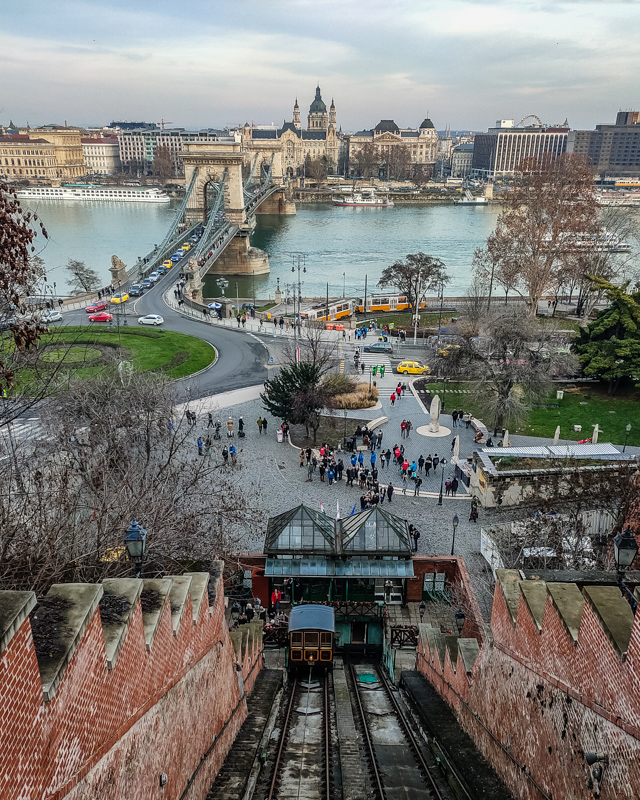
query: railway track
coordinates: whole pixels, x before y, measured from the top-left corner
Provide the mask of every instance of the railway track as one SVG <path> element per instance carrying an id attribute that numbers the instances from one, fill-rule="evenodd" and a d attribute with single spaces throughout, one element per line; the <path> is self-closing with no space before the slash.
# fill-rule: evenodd
<path id="1" fill-rule="evenodd" d="M 262 796 L 271 800 L 332 800 L 333 774 L 331 753 L 332 747 L 332 719 L 330 699 L 330 675 L 293 680 L 285 703 L 271 776 Z"/>
<path id="2" fill-rule="evenodd" d="M 395 691 L 379 666 L 349 664 L 349 670 L 352 695 L 359 720 L 363 743 L 369 764 L 373 792 L 378 800 L 448 800 L 452 795 L 440 777 L 429 765 L 422 746 L 412 728 L 412 723 L 399 702 Z"/>

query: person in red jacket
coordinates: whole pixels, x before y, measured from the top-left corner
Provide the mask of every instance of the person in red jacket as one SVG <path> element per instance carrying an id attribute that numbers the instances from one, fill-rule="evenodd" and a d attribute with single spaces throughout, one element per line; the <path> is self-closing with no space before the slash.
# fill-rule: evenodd
<path id="1" fill-rule="evenodd" d="M 271 601 L 272 607 L 277 614 L 279 610 L 279 606 L 281 599 L 281 594 L 278 589 L 274 589 L 271 596 Z"/>

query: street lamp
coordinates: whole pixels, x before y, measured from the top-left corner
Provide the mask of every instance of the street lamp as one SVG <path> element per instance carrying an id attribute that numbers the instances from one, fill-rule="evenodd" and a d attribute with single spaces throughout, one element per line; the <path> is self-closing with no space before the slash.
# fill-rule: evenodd
<path id="1" fill-rule="evenodd" d="M 638 544 L 631 528 L 628 525 L 624 530 L 618 533 L 613 539 L 616 568 L 616 579 L 622 594 L 628 601 L 634 614 L 637 607 L 637 602 L 633 594 L 624 582 L 624 575 L 630 568 L 638 552 Z"/>
<path id="2" fill-rule="evenodd" d="M 461 636 L 464 625 L 465 619 L 466 618 L 464 612 L 459 608 L 455 613 L 455 620 L 458 632 L 458 636 Z"/>
<path id="3" fill-rule="evenodd" d="M 125 534 L 124 541 L 130 559 L 135 562 L 138 569 L 136 577 L 140 577 L 143 563 L 146 552 L 146 538 L 147 532 L 134 518 Z"/>
<path id="4" fill-rule="evenodd" d="M 441 471 L 441 483 L 438 502 L 440 506 L 443 504 L 443 483 L 444 469 L 447 463 L 446 459 L 442 459 L 440 462 L 442 470 Z"/>
<path id="5" fill-rule="evenodd" d="M 623 452 L 624 453 L 626 449 L 627 439 L 632 427 L 630 423 L 628 423 L 625 429 L 626 431 L 624 444 L 622 453 Z"/>
<path id="6" fill-rule="evenodd" d="M 343 445 L 343 449 L 346 450 L 346 440 L 347 426 L 348 410 L 344 408 L 343 412 L 344 418 L 344 428 Z"/>
<path id="7" fill-rule="evenodd" d="M 301 271 L 306 274 L 306 256 L 296 255 L 292 257 L 293 260 L 292 273 L 295 273 L 296 267 L 298 272 L 298 311 L 296 316 L 295 301 L 296 297 L 295 288 L 294 289 L 294 315 L 295 319 L 294 330 L 294 335 L 297 341 L 299 321 L 300 323 L 301 305 Z"/>
<path id="8" fill-rule="evenodd" d="M 452 520 L 453 530 L 453 534 L 451 550 L 451 556 L 454 556 L 456 530 L 459 523 L 459 519 L 456 513 Z"/>

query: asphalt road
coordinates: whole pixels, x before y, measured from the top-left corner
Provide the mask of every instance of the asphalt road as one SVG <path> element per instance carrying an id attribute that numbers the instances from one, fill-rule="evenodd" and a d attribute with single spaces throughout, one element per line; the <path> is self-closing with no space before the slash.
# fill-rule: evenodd
<path id="1" fill-rule="evenodd" d="M 164 329 L 196 336 L 214 345 L 218 353 L 217 363 L 200 374 L 179 381 L 180 392 L 184 399 L 197 398 L 263 383 L 267 377 L 268 350 L 258 339 L 249 334 L 231 329 L 219 328 L 184 317 L 166 306 L 161 296 L 177 279 L 179 271 L 175 267 L 168 272 L 149 290 L 139 298 L 132 298 L 127 303 L 127 323 L 137 325 L 137 317 L 149 314 L 159 314 L 165 319 Z M 88 316 L 84 310 L 64 312 L 64 325 L 86 324 Z M 117 306 L 111 306 L 109 310 L 115 317 Z M 94 324 L 106 327 L 106 322 Z M 128 309 L 133 304 L 133 313 Z"/>

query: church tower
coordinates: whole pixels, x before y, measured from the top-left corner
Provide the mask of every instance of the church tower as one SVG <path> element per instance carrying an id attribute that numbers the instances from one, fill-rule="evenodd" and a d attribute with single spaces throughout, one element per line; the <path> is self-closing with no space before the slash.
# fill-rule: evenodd
<path id="1" fill-rule="evenodd" d="M 322 99 L 319 84 L 316 89 L 315 99 L 310 106 L 308 117 L 308 129 L 315 130 L 322 130 L 326 131 L 328 126 L 328 118 L 326 106 Z"/>
<path id="2" fill-rule="evenodd" d="M 300 111 L 298 103 L 297 98 L 296 98 L 293 111 L 293 122 L 294 126 L 298 131 L 301 128 Z"/>
<path id="3" fill-rule="evenodd" d="M 332 97 L 329 114 L 329 126 L 335 130 L 336 126 L 336 111 L 334 101 Z"/>

